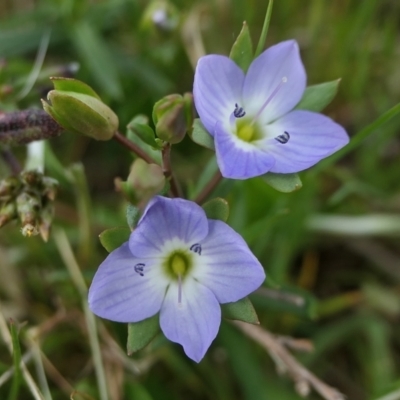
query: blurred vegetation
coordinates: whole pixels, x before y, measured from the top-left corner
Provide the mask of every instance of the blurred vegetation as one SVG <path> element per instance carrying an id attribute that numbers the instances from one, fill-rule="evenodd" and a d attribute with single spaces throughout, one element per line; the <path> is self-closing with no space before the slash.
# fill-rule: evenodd
<path id="1" fill-rule="evenodd" d="M 266 269 L 270 279 L 265 285 L 303 299 L 300 306 L 286 298 L 274 299 L 262 292 L 251 296 L 263 326 L 275 334 L 311 339 L 316 350 L 295 355 L 305 366 L 353 400 L 400 400 L 400 189 L 400 116 L 383 124 L 379 123 L 370 135 L 338 162 L 302 172 L 303 188 L 291 194 L 278 193 L 259 179 L 223 183 L 215 193 L 227 198 L 231 207 L 229 224 L 242 234 Z M 74 76 L 92 86 L 121 119 L 121 132 L 136 113 L 151 115 L 153 103 L 168 93 L 183 93 L 192 90 L 194 62 L 205 52 L 227 54 L 246 19 L 255 43 L 261 31 L 267 1 L 257 0 L 174 0 L 169 5 L 167 22 L 152 22 L 149 2 L 142 0 L 1 0 L 0 5 L 0 112 L 37 107 L 51 86 L 48 76 Z M 0 322 L 0 398 L 33 399 L 21 373 L 6 380 L 13 358 L 6 345 L 9 338 L 14 344 L 14 364 L 19 365 L 18 348 L 45 399 L 66 399 L 76 389 L 73 399 L 103 398 L 95 379 L 100 367 L 93 353 L 93 323 L 85 310 L 85 280 L 87 285 L 106 253 L 96 237 L 104 229 L 125 224 L 126 203 L 114 189 L 114 177 L 126 177 L 133 157 L 116 142 L 98 142 L 68 133 L 46 143 L 46 174 L 60 180 L 53 233 L 46 245 L 39 237 L 23 238 L 16 224 L 4 227 L 0 234 L 0 297 L 2 318 Z M 299 42 L 310 85 L 342 77 L 339 94 L 324 112 L 344 126 L 352 137 L 400 101 L 400 3 L 396 0 L 307 0 L 276 0 L 266 45 L 293 38 Z M 159 336 L 148 348 L 128 358 L 125 352 L 126 326 L 98 320 L 100 343 L 111 399 L 156 400 L 191 399 L 235 400 L 300 399 L 290 378 L 277 375 L 274 363 L 263 349 L 226 322 L 204 360 L 198 365 L 187 359 L 180 348 Z M 173 149 L 172 164 L 187 193 L 195 193 L 211 167 L 205 168 L 213 153 L 194 144 L 187 138 Z M 26 158 L 25 146 L 14 151 L 22 164 Z M 8 166 L 0 163 L 1 178 L 9 175 Z M 69 241 L 83 276 L 75 267 Z M 46 53 L 42 64 L 38 56 L 40 49 Z"/>

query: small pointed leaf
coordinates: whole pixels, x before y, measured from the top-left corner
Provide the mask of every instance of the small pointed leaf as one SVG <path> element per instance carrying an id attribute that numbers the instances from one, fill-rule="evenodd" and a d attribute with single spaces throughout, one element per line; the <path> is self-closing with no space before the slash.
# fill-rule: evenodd
<path id="1" fill-rule="evenodd" d="M 253 46 L 248 26 L 246 22 L 243 22 L 243 27 L 236 40 L 232 47 L 229 57 L 246 73 L 253 59 Z"/>
<path id="2" fill-rule="evenodd" d="M 99 236 L 100 241 L 104 248 L 109 252 L 111 252 L 119 247 L 124 243 L 127 242 L 131 233 L 130 229 L 127 227 L 117 227 L 104 230 Z"/>
<path id="3" fill-rule="evenodd" d="M 153 130 L 147 123 L 148 122 L 139 122 L 135 120 L 136 118 L 130 122 L 127 127 L 130 130 L 138 136 L 142 141 L 151 146 L 155 148 L 159 148 L 159 147 L 155 140 L 155 134 Z"/>
<path id="4" fill-rule="evenodd" d="M 73 92 L 88 95 L 96 98 L 99 100 L 101 100 L 97 93 L 93 90 L 90 86 L 83 82 L 72 78 L 56 77 L 51 77 L 52 82 L 54 85 L 54 89 L 61 91 Z"/>
<path id="5" fill-rule="evenodd" d="M 193 128 L 189 134 L 189 135 L 194 142 L 198 144 L 211 150 L 215 151 L 214 140 L 213 138 L 205 128 L 201 122 L 199 118 L 196 118 L 193 123 Z"/>
<path id="6" fill-rule="evenodd" d="M 152 339 L 156 336 L 160 329 L 159 326 L 159 314 L 154 315 L 154 316 L 138 322 L 128 324 L 128 328 L 127 351 L 128 355 L 129 355 L 140 350 L 150 343 Z"/>
<path id="7" fill-rule="evenodd" d="M 136 226 L 140 218 L 140 209 L 132 204 L 129 204 L 126 211 L 126 215 L 128 226 L 133 230 Z"/>
<path id="8" fill-rule="evenodd" d="M 215 198 L 205 203 L 202 207 L 204 210 L 206 214 L 208 219 L 212 219 L 219 220 L 226 222 L 228 218 L 229 214 L 229 205 L 227 201 L 225 199 L 221 198 Z"/>
<path id="9" fill-rule="evenodd" d="M 327 82 L 307 87 L 302 98 L 295 108 L 296 109 L 308 110 L 310 111 L 319 112 L 323 110 L 333 99 L 337 93 L 339 84 L 341 79 L 336 80 Z"/>
<path id="10" fill-rule="evenodd" d="M 222 313 L 223 317 L 233 320 L 237 320 L 245 322 L 252 324 L 259 324 L 258 317 L 254 308 L 250 300 L 246 297 L 234 303 L 229 303 L 221 304 Z"/>
<path id="11" fill-rule="evenodd" d="M 297 173 L 289 174 L 281 174 L 273 173 L 269 172 L 261 177 L 265 182 L 278 191 L 285 193 L 289 193 L 301 189 L 302 185 L 300 178 Z"/>

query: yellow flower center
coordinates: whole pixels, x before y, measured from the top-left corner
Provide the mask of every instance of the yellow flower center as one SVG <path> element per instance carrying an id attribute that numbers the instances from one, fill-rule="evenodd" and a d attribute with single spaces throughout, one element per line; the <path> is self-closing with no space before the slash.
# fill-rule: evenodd
<path id="1" fill-rule="evenodd" d="M 263 136 L 262 135 L 261 131 L 256 123 L 251 123 L 250 119 L 237 119 L 236 122 L 236 134 L 238 138 L 244 141 L 249 143 L 259 139 Z"/>
<path id="2" fill-rule="evenodd" d="M 191 269 L 193 264 L 192 261 L 192 255 L 188 252 L 179 250 L 171 253 L 167 258 L 164 263 L 164 268 L 168 276 L 173 279 L 178 280 L 180 276 L 182 279 L 188 274 Z"/>

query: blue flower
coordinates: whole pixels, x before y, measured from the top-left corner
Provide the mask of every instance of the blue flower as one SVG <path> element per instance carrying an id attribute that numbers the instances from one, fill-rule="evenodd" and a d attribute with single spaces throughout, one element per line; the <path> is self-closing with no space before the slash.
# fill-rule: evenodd
<path id="1" fill-rule="evenodd" d="M 103 262 L 95 275 L 89 291 L 89 307 L 96 315 L 113 321 L 131 323 L 141 321 L 160 312 L 160 326 L 167 339 L 181 344 L 187 356 L 197 362 L 201 360 L 217 334 L 221 320 L 220 303 L 234 302 L 246 296 L 258 288 L 265 278 L 264 270 L 239 234 L 222 221 L 208 219 L 202 208 L 193 202 L 181 199 L 173 199 L 157 196 L 150 201 L 128 242 L 112 252 Z"/>
<path id="2" fill-rule="evenodd" d="M 278 173 L 294 173 L 308 168 L 345 146 L 349 140 L 345 130 L 329 118 L 321 114 L 303 110 L 292 110 L 302 98 L 306 87 L 306 74 L 300 57 L 297 42 L 290 40 L 278 44 L 269 48 L 253 61 L 246 75 L 230 58 L 219 55 L 208 55 L 200 58 L 196 68 L 193 93 L 197 111 L 204 126 L 214 138 L 217 161 L 224 178 L 245 179 L 271 172 Z"/>

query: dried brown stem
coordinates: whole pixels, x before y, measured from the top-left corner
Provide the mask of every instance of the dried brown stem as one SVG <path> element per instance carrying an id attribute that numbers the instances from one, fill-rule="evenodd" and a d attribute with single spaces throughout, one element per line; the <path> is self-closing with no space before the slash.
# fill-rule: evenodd
<path id="1" fill-rule="evenodd" d="M 345 400 L 345 396 L 336 389 L 324 383 L 311 372 L 302 365 L 289 353 L 280 340 L 266 330 L 261 327 L 236 321 L 232 323 L 245 334 L 263 347 L 271 356 L 276 363 L 279 369 L 286 373 L 294 380 L 296 389 L 300 395 L 304 397 L 308 394 L 311 387 L 326 400 Z"/>

